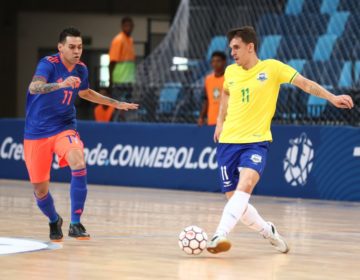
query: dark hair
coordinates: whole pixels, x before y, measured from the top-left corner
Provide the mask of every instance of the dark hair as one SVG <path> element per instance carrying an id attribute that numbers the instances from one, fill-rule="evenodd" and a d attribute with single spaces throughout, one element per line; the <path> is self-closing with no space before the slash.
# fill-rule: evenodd
<path id="1" fill-rule="evenodd" d="M 60 33 L 59 38 L 59 43 L 64 43 L 66 39 L 67 36 L 74 37 L 81 37 L 81 32 L 77 29 L 73 27 L 69 27 L 67 28 L 66 28 Z"/>
<path id="2" fill-rule="evenodd" d="M 128 22 L 133 23 L 133 22 L 132 18 L 128 17 L 124 17 L 124 19 L 123 17 L 121 23 L 122 25 Z"/>
<path id="3" fill-rule="evenodd" d="M 255 53 L 257 50 L 257 43 L 258 45 L 256 33 L 255 29 L 251 26 L 243 26 L 243 27 L 232 29 L 227 33 L 227 37 L 229 42 L 235 37 L 239 37 L 243 40 L 242 41 L 248 44 L 251 43 L 255 44 L 254 45 Z"/>
<path id="4" fill-rule="evenodd" d="M 223 60 L 226 61 L 227 59 L 226 54 L 224 52 L 220 51 L 214 51 L 211 56 L 211 58 L 215 57 L 219 57 Z"/>

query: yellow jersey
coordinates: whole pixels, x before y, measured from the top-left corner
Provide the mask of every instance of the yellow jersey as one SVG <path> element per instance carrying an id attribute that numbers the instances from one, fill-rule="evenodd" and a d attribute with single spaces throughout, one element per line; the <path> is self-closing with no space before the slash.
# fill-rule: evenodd
<path id="1" fill-rule="evenodd" d="M 272 141 L 272 135 L 270 130 L 271 122 L 275 112 L 280 85 L 284 83 L 292 83 L 297 73 L 295 69 L 277 60 L 271 59 L 261 61 L 260 59 L 255 66 L 250 69 L 246 70 L 236 64 L 232 64 L 226 68 L 223 88 L 229 95 L 227 112 L 223 126 L 223 130 L 220 136 L 219 143 L 250 143 L 266 141 Z"/>

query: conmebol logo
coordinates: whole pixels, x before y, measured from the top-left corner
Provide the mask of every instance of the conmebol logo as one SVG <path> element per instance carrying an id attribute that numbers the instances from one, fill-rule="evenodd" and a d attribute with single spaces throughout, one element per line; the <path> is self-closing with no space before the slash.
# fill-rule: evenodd
<path id="1" fill-rule="evenodd" d="M 284 164 L 285 180 L 293 186 L 305 185 L 307 180 L 308 175 L 311 171 L 313 165 L 314 151 L 311 141 L 305 133 L 302 133 L 299 138 L 292 139 L 289 141 L 291 145 L 286 152 L 286 156 L 284 160 Z"/>
<path id="2" fill-rule="evenodd" d="M 112 147 L 104 147 L 102 143 L 98 143 L 93 149 L 84 148 L 85 161 L 88 166 L 113 166 L 143 168 L 162 168 L 166 169 L 170 168 L 181 169 L 209 169 L 213 170 L 217 168 L 216 155 L 216 147 L 203 147 L 201 151 L 196 153 L 194 147 L 188 147 L 158 146 L 153 147 L 147 146 L 135 146 L 118 144 Z M 2 142 L 0 148 L 0 159 L 9 160 L 24 160 L 23 147 L 23 143 L 16 143 L 12 137 L 6 137 Z M 57 158 L 55 157 L 52 167 L 57 170 L 59 167 Z"/>
<path id="3" fill-rule="evenodd" d="M 170 168 L 181 169 L 217 169 L 216 154 L 216 148 L 212 147 L 207 147 L 203 148 L 197 157 L 194 156 L 195 152 L 195 147 L 189 147 L 157 146 L 153 147 L 147 146 L 137 146 L 117 144 L 109 149 L 109 148 L 104 147 L 102 143 L 98 143 L 95 148 L 92 149 L 84 148 L 84 152 L 85 160 L 88 166 L 113 166 L 143 168 L 162 168 L 166 169 Z M 57 161 L 55 161 L 53 165 L 55 169 L 59 168 Z"/>
<path id="4" fill-rule="evenodd" d="M 5 159 L 20 160 L 24 160 L 23 149 L 23 144 L 21 143 L 16 143 L 12 137 L 6 137 L 2 142 L 0 148 L 0 159 Z"/>

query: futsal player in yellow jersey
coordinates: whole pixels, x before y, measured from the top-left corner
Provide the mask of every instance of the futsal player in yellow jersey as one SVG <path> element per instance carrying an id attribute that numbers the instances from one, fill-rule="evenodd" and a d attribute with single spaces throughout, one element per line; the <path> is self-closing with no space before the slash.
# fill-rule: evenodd
<path id="1" fill-rule="evenodd" d="M 265 166 L 269 145 L 272 140 L 270 128 L 272 118 L 275 112 L 277 99 L 280 85 L 284 83 L 290 83 L 310 94 L 326 99 L 336 107 L 350 109 L 354 106 L 351 97 L 347 95 L 334 95 L 315 82 L 307 79 L 298 73 L 291 67 L 279 61 L 272 59 L 262 61 L 257 58 L 257 40 L 255 30 L 250 26 L 246 26 L 229 31 L 228 38 L 234 63 L 226 68 L 223 90 L 221 95 L 220 108 L 213 140 L 219 143 L 217 149 L 217 157 L 222 184 L 222 189 L 229 201 L 224 208 L 221 220 L 213 237 L 208 243 L 207 250 L 214 254 L 230 250 L 231 244 L 227 236 L 239 220 L 248 227 L 258 232 L 265 238 L 280 252 L 287 253 L 289 248 L 286 242 L 271 222 L 266 222 L 249 202 L 252 191 L 259 180 Z"/>

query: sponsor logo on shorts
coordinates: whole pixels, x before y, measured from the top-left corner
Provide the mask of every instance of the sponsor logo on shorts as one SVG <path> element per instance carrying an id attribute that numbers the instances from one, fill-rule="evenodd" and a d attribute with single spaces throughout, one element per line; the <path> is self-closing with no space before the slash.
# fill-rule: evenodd
<path id="1" fill-rule="evenodd" d="M 255 163 L 261 163 L 262 161 L 262 156 L 258 154 L 253 154 L 250 159 Z"/>
<path id="2" fill-rule="evenodd" d="M 231 187 L 232 186 L 232 182 L 230 181 L 224 181 L 223 183 L 225 188 Z"/>

